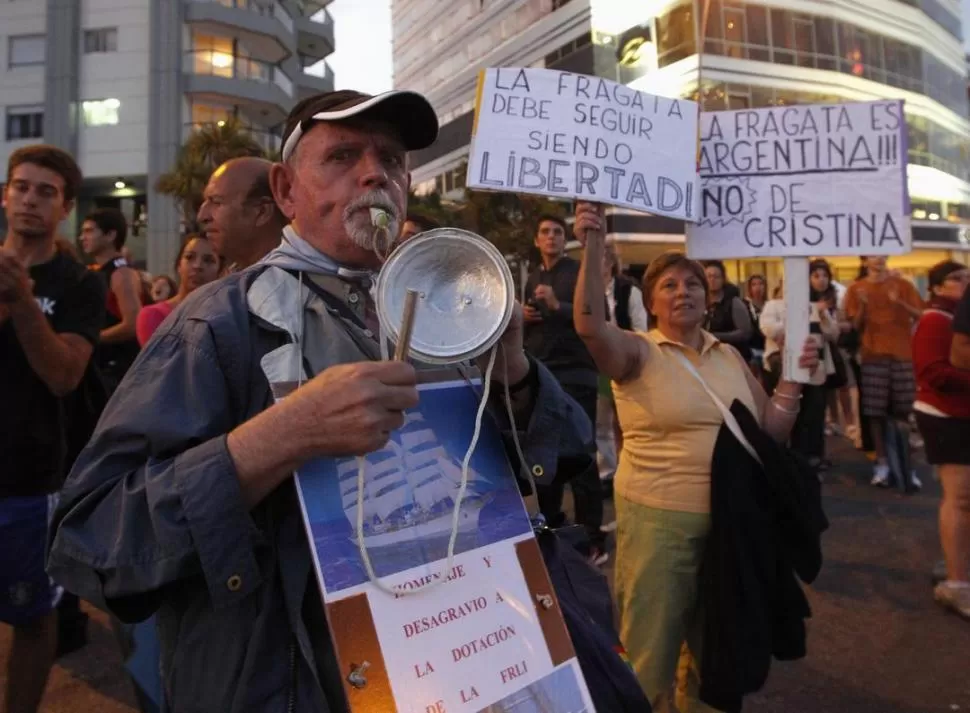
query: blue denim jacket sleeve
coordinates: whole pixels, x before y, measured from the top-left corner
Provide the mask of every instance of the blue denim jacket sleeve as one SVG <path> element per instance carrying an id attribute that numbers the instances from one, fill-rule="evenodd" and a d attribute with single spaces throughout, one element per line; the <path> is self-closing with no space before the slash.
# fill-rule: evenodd
<path id="1" fill-rule="evenodd" d="M 515 424 L 526 461 L 525 467 L 530 469 L 538 485 L 549 485 L 555 477 L 559 458 L 570 456 L 588 456 L 592 453 L 594 438 L 593 426 L 581 406 L 565 392 L 550 371 L 539 362 L 530 357 L 537 369 L 538 386 L 533 391 L 534 404 L 528 422 Z M 506 441 L 511 441 L 511 430 L 503 396 L 500 391 L 493 399 L 492 412 L 498 420 Z M 509 450 L 513 463 L 517 460 L 513 450 Z"/>
<path id="2" fill-rule="evenodd" d="M 51 530 L 47 569 L 54 579 L 82 597 L 107 607 L 124 619 L 141 619 L 156 609 L 161 589 L 186 579 L 203 576 L 214 607 L 228 606 L 252 591 L 262 583 L 255 552 L 262 538 L 246 507 L 227 446 L 227 434 L 235 424 L 233 416 L 233 385 L 220 364 L 207 323 L 188 319 L 177 322 L 149 343 L 110 401 L 88 446 L 78 459 L 61 493 Z"/>

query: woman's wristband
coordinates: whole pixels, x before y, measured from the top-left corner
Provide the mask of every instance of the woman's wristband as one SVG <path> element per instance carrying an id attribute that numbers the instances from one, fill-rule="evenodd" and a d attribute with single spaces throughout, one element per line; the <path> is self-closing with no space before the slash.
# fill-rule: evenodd
<path id="1" fill-rule="evenodd" d="M 785 414 L 796 416 L 799 414 L 799 408 L 791 409 L 785 408 L 776 402 L 772 400 L 771 405 L 777 410 Z"/>

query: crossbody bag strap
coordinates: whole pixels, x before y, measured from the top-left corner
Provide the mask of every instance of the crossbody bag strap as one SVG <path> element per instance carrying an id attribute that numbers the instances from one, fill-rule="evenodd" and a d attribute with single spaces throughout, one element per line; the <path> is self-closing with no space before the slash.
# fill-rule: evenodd
<path id="1" fill-rule="evenodd" d="M 678 350 L 674 352 L 686 370 L 695 377 L 720 411 L 726 425 L 738 441 L 745 449 L 759 464 L 763 464 L 755 449 L 744 435 L 740 425 L 729 409 L 710 387 L 693 364 L 684 354 Z"/>

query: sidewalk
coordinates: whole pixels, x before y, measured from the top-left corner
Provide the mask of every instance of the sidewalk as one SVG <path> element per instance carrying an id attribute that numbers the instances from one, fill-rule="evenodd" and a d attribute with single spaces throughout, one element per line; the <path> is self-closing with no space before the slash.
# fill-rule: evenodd
<path id="1" fill-rule="evenodd" d="M 809 595 L 814 614 L 809 630 L 808 658 L 798 663 L 775 663 L 766 689 L 746 701 L 745 713 L 947 713 L 970 710 L 970 623 L 944 611 L 933 601 L 930 571 L 940 556 L 937 522 L 940 487 L 925 464 L 918 471 L 925 487 L 921 493 L 910 497 L 870 486 L 871 465 L 843 439 L 829 439 L 831 455 L 838 467 L 830 473 L 823 488 L 830 527 L 823 540 L 825 564 Z"/>
<path id="2" fill-rule="evenodd" d="M 120 654 L 106 614 L 86 604 L 82 606 L 90 616 L 88 646 L 59 660 L 51 673 L 40 710 L 43 713 L 130 713 L 137 712 L 134 695 L 128 678 L 122 668 Z M 0 692 L 5 691 L 7 663 L 11 638 L 10 628 L 0 624 Z"/>
<path id="3" fill-rule="evenodd" d="M 939 487 L 926 467 L 919 468 L 925 489 L 918 495 L 906 497 L 869 486 L 870 464 L 842 439 L 830 439 L 831 455 L 837 466 L 828 476 L 823 491 L 831 527 L 824 537 L 825 565 L 809 595 L 815 616 L 810 623 L 808 658 L 796 663 L 775 663 L 766 689 L 746 700 L 744 713 L 970 713 L 970 624 L 942 611 L 933 601 L 929 572 L 940 554 L 936 526 Z M 41 713 L 129 713 L 135 710 L 134 699 L 104 614 L 93 611 L 90 646 L 59 661 L 51 675 Z M 5 686 L 6 659 L 10 641 L 9 629 L 0 625 L 0 690 Z M 612 506 L 608 506 L 607 521 L 612 517 Z"/>

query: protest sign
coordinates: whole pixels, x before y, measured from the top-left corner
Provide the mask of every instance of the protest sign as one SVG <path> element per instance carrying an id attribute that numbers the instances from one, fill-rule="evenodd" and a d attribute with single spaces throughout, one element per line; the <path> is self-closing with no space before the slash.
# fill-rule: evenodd
<path id="1" fill-rule="evenodd" d="M 698 225 L 687 226 L 688 253 L 698 259 L 728 258 L 900 254 L 911 250 L 906 168 L 907 162 L 906 127 L 901 99 L 861 103 L 789 106 L 701 114 L 699 173 L 702 181 Z"/>
<path id="2" fill-rule="evenodd" d="M 483 71 L 479 77 L 474 127 L 467 177 L 468 188 L 538 194 L 550 197 L 584 199 L 687 220 L 696 220 L 697 191 L 696 159 L 697 105 L 693 102 L 650 95 L 605 79 L 546 69 L 520 68 L 494 68 Z"/>
<path id="3" fill-rule="evenodd" d="M 464 453 L 474 434 L 478 395 L 473 383 L 447 380 L 421 384 L 419 407 L 406 413 L 406 422 L 382 450 L 367 455 L 362 487 L 355 458 L 323 458 L 301 467 L 295 478 L 317 576 L 351 713 L 468 713 L 530 710 L 559 713 L 594 710 L 499 432 L 488 416 L 483 420 L 479 443 L 470 462 L 466 492 L 456 513 Z M 360 552 L 361 539 L 379 581 L 395 593 L 382 592 L 369 577 Z M 447 549 L 454 528 L 458 529 L 454 557 L 447 572 Z M 437 586 L 415 592 L 431 581 Z"/>

